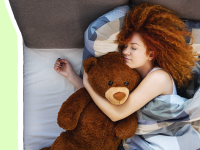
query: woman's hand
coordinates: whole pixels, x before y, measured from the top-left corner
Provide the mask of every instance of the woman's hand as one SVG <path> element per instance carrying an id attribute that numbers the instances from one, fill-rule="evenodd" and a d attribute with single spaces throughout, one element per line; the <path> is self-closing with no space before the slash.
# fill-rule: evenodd
<path id="1" fill-rule="evenodd" d="M 84 87 L 82 78 L 79 77 L 74 71 L 71 65 L 67 60 L 58 58 L 56 61 L 55 65 L 54 63 L 54 68 L 56 72 L 68 78 L 69 81 L 75 86 L 77 90 L 83 87 Z"/>
<path id="2" fill-rule="evenodd" d="M 55 63 L 54 66 L 55 71 L 60 74 L 68 78 L 71 76 L 73 76 L 75 73 L 71 65 L 67 60 L 58 58 Z"/>

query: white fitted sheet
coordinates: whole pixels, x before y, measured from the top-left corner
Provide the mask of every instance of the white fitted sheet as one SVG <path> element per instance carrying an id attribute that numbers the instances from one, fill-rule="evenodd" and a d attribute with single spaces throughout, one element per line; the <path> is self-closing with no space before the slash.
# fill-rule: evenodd
<path id="1" fill-rule="evenodd" d="M 24 139 L 24 150 L 38 150 L 43 147 L 50 146 L 63 130 L 57 124 L 57 114 L 59 110 L 61 105 L 70 95 L 76 91 L 75 87 L 68 81 L 68 79 L 57 73 L 54 69 L 54 64 L 57 58 L 66 59 L 71 63 L 76 73 L 79 74 L 81 68 L 83 48 L 79 49 L 38 49 L 28 48 L 24 45 L 24 64 L 23 77 L 24 81 L 23 85 L 24 109 L 24 114 L 23 118 L 24 124 L 24 133 L 23 131 Z"/>

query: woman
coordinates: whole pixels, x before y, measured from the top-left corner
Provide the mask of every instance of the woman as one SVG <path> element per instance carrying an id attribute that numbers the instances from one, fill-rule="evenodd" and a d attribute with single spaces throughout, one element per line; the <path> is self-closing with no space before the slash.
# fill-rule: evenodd
<path id="1" fill-rule="evenodd" d="M 130 94 L 127 100 L 123 105 L 117 106 L 111 104 L 104 98 L 95 93 L 88 81 L 88 77 L 86 73 L 84 73 L 83 80 L 74 73 L 70 63 L 65 60 L 57 60 L 54 67 L 57 72 L 67 77 L 74 85 L 78 89 L 84 86 L 87 90 L 98 107 L 113 121 L 118 121 L 132 114 L 144 106 L 154 98 L 160 95 L 177 95 L 176 86 L 187 86 L 192 77 L 192 69 L 197 59 L 192 51 L 192 46 L 186 43 L 186 35 L 192 38 L 185 25 L 174 13 L 158 5 L 143 4 L 135 7 L 127 13 L 123 30 L 120 33 L 117 38 L 118 46 L 126 62 L 129 67 L 137 70 L 143 79 L 136 89 L 132 92 Z"/>

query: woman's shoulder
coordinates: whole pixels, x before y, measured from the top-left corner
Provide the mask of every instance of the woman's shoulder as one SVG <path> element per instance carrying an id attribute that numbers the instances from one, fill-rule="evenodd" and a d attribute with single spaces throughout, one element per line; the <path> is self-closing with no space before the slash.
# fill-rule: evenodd
<path id="1" fill-rule="evenodd" d="M 152 77 L 150 78 L 155 77 L 158 79 L 164 79 L 162 78 L 166 79 L 170 79 L 171 81 L 171 77 L 169 73 L 162 68 L 158 67 L 153 68 L 147 75 L 149 75 L 145 77 Z"/>
<path id="2" fill-rule="evenodd" d="M 160 95 L 171 95 L 173 92 L 173 84 L 171 78 L 167 72 L 163 70 L 160 69 L 152 72 L 144 78 L 135 90 L 133 90 L 130 96 L 131 96 L 131 99 L 136 99 L 143 102 L 140 102 L 141 107 L 143 105 L 144 105 L 154 98 Z M 132 101 L 135 102 L 135 100 Z"/>
<path id="3" fill-rule="evenodd" d="M 153 71 L 147 76 L 146 76 L 145 80 L 147 81 L 149 80 L 154 81 L 154 83 L 160 86 L 161 89 L 163 91 L 162 94 L 163 95 L 171 95 L 173 92 L 173 83 L 172 78 L 168 72 L 161 68 L 159 69 L 157 69 Z M 155 86 L 157 85 L 153 85 Z M 161 86 L 159 85 L 163 85 Z"/>

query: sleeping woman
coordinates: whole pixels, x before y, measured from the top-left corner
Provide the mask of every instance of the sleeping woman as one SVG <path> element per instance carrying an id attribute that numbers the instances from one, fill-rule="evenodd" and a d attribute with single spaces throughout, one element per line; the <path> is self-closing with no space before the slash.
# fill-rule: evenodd
<path id="1" fill-rule="evenodd" d="M 173 12 L 158 5 L 143 4 L 139 6 L 136 6 L 127 13 L 123 30 L 117 36 L 118 47 L 126 62 L 129 67 L 137 70 L 142 78 L 142 81 L 134 91 L 130 93 L 128 100 L 123 105 L 117 106 L 110 103 L 104 98 L 98 95 L 92 88 L 89 83 L 87 74 L 84 71 L 83 80 L 74 73 L 73 69 L 68 61 L 63 59 L 57 59 L 54 68 L 57 72 L 69 79 L 74 86 L 78 89 L 85 87 L 98 107 L 113 121 L 117 121 L 127 117 L 140 109 L 157 96 L 162 95 L 177 95 L 176 87 L 187 86 L 192 77 L 192 69 L 197 59 L 192 51 L 192 45 L 186 43 L 186 35 L 193 39 L 186 26 Z"/>

